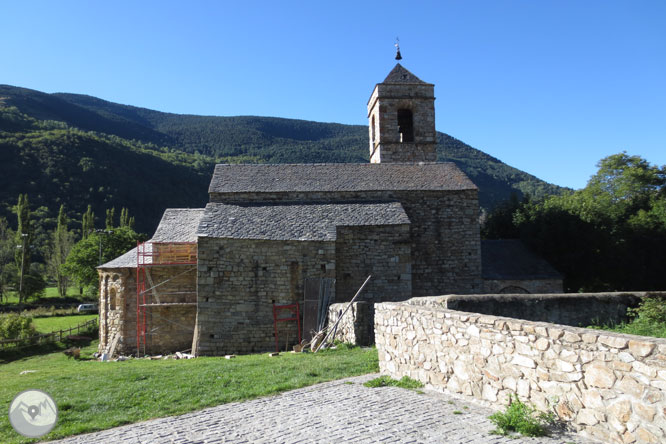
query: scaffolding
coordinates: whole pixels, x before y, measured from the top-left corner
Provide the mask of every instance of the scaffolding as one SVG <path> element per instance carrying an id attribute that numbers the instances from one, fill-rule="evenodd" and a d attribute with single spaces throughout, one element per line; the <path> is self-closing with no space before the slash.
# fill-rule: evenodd
<path id="1" fill-rule="evenodd" d="M 150 310 L 154 308 L 192 306 L 196 306 L 196 284 L 193 284 L 191 289 L 187 288 L 179 291 L 170 291 L 165 285 L 176 278 L 196 271 L 197 257 L 197 242 L 137 242 L 137 299 L 136 303 L 137 357 L 141 355 L 141 347 L 146 355 L 146 337 L 152 333 L 149 325 L 152 318 Z M 156 267 L 173 267 L 168 277 L 158 282 L 154 281 L 151 270 Z M 165 317 L 161 317 L 167 322 L 177 323 Z"/>

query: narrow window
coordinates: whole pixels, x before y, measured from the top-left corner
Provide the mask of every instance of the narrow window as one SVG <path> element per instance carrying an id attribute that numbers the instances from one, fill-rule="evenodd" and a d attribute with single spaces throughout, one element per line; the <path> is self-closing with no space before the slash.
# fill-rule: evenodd
<path id="1" fill-rule="evenodd" d="M 413 118 L 412 111 L 408 109 L 398 109 L 398 127 L 400 135 L 400 142 L 414 142 L 413 123 Z"/>
<path id="2" fill-rule="evenodd" d="M 371 139 L 374 144 L 375 141 L 375 115 L 372 115 L 371 124 Z"/>
<path id="3" fill-rule="evenodd" d="M 115 288 L 111 288 L 108 296 L 109 300 L 109 309 L 111 310 L 115 310 L 116 308 L 116 290 Z"/>

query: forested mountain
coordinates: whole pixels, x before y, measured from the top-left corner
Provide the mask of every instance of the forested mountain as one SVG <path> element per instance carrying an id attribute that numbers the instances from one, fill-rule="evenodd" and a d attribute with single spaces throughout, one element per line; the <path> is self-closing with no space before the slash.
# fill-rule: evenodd
<path id="1" fill-rule="evenodd" d="M 62 93 L 52 94 L 0 84 L 0 216 L 8 217 L 10 206 L 14 204 L 19 193 L 28 193 L 34 206 L 45 206 L 56 212 L 60 203 L 65 203 L 72 217 L 76 217 L 91 203 L 99 218 L 107 207 L 127 207 L 136 218 L 138 230 L 151 233 L 166 207 L 198 207 L 204 204 L 213 164 L 217 162 L 311 163 L 316 162 L 368 162 L 368 127 L 255 116 L 223 117 L 171 114 L 106 101 L 88 96 Z M 528 193 L 536 197 L 561 192 L 560 188 L 514 168 L 444 133 L 438 133 L 438 160 L 455 162 L 480 187 L 480 204 L 486 209 L 491 209 L 514 193 Z"/>

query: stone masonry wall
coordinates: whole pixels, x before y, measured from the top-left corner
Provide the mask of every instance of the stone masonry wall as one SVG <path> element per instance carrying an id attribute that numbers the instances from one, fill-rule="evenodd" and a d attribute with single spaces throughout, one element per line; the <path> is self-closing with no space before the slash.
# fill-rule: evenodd
<path id="1" fill-rule="evenodd" d="M 338 227 L 335 244 L 336 258 L 336 281 L 335 302 L 350 301 L 369 274 L 372 278 L 368 283 L 359 297 L 363 300 L 375 302 L 407 300 L 412 294 L 410 241 L 408 224 L 394 226 L 376 226 Z"/>
<path id="2" fill-rule="evenodd" d="M 190 305 L 151 306 L 146 310 L 147 329 L 145 353 L 149 354 L 167 353 L 186 350 L 191 347 L 196 313 L 196 271 L 180 274 L 187 268 L 183 266 L 171 266 L 169 267 L 153 267 L 148 269 L 153 285 L 161 284 L 146 299 L 146 303 L 185 303 Z M 100 281 L 100 337 L 99 352 L 108 351 L 115 334 L 120 334 L 120 339 L 116 348 L 116 354 L 136 354 L 137 329 L 136 324 L 137 309 L 136 268 L 131 268 L 99 269 Z"/>
<path id="3" fill-rule="evenodd" d="M 98 270 L 100 280 L 99 309 L 99 341 L 98 350 L 102 352 L 107 351 L 115 335 L 119 333 L 120 339 L 115 352 L 128 355 L 132 346 L 136 347 L 136 270 L 128 268 Z"/>
<path id="4" fill-rule="evenodd" d="M 410 230 L 412 261 L 412 288 L 413 296 L 424 296 L 436 294 L 470 294 L 482 292 L 478 200 L 478 190 L 465 190 L 463 191 L 388 191 L 366 192 L 330 192 L 308 193 L 297 192 L 271 193 L 210 193 L 211 202 L 297 202 L 302 200 L 327 202 L 342 201 L 350 202 L 363 201 L 400 201 L 410 220 Z"/>
<path id="5" fill-rule="evenodd" d="M 373 303 L 363 301 L 359 302 L 354 302 L 338 324 L 335 335 L 333 339 L 346 343 L 354 344 L 364 346 L 370 345 L 374 343 L 374 312 Z M 349 304 L 347 303 L 336 303 L 329 306 L 328 315 L 328 325 L 331 326 L 337 321 Z"/>
<path id="6" fill-rule="evenodd" d="M 198 297 L 197 330 L 192 349 L 199 355 L 218 355 L 275 350 L 272 304 L 284 305 L 303 301 L 303 286 L 306 278 L 335 277 L 335 242 L 289 241 L 277 241 L 263 240 L 199 238 L 198 265 L 199 286 Z M 284 322 L 279 325 L 280 348 L 284 348 L 288 336 L 290 345 L 297 342 L 297 326 L 295 322 Z"/>
<path id="7" fill-rule="evenodd" d="M 666 339 L 649 338 L 494 316 L 453 311 L 441 308 L 441 297 L 421 298 L 418 306 L 407 303 L 383 303 L 375 305 L 375 332 L 381 372 L 395 378 L 407 375 L 435 388 L 476 398 L 498 406 L 506 405 L 513 394 L 536 405 L 541 411 L 552 411 L 561 419 L 580 432 L 606 442 L 621 443 L 657 443 L 666 441 Z"/>
<path id="8" fill-rule="evenodd" d="M 376 146 L 370 157 L 370 163 L 403 163 L 426 162 L 436 162 L 436 144 L 411 143 L 406 142 L 404 143 L 381 143 Z"/>
<path id="9" fill-rule="evenodd" d="M 426 296 L 438 294 L 461 294 L 478 293 L 482 292 L 480 249 L 480 236 L 478 218 L 478 201 L 476 189 L 453 193 L 421 192 L 415 193 L 395 192 L 411 222 L 410 233 L 412 241 L 412 290 L 414 296 Z"/>

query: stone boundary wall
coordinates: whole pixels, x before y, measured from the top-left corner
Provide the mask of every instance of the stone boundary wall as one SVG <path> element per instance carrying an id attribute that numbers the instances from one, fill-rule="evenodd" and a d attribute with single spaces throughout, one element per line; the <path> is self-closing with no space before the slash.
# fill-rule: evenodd
<path id="1" fill-rule="evenodd" d="M 442 306 L 451 310 L 470 312 L 560 324 L 586 327 L 590 325 L 617 324 L 627 320 L 627 308 L 636 307 L 644 297 L 666 297 L 666 292 L 609 292 L 607 293 L 571 293 L 549 294 L 492 294 L 470 295 L 449 295 L 437 297 Z M 424 303 L 428 305 L 433 303 L 431 297 L 411 299 L 412 304 Z"/>
<path id="2" fill-rule="evenodd" d="M 475 398 L 499 407 L 508 404 L 510 396 L 514 394 L 543 411 L 553 411 L 560 419 L 579 432 L 606 442 L 621 443 L 651 443 L 666 442 L 666 339 L 648 338 L 510 318 L 454 311 L 442 308 L 443 297 L 415 298 L 408 303 L 375 303 L 375 335 L 381 372 L 395 378 L 406 376 L 419 380 L 430 387 Z"/>
<path id="3" fill-rule="evenodd" d="M 666 292 L 617 292 L 613 293 L 542 294 L 516 294 L 472 295 L 449 295 L 433 297 L 418 297 L 409 299 L 409 304 L 436 306 L 452 310 L 518 318 L 526 320 L 547 322 L 578 327 L 598 324 L 619 323 L 627 319 L 626 312 L 628 307 L 636 307 L 642 298 L 659 296 L 666 297 Z M 363 343 L 374 344 L 374 306 L 370 303 L 367 315 L 351 317 L 342 321 L 346 324 L 351 323 L 344 331 L 363 331 Z M 345 338 L 344 342 L 354 342 L 355 334 L 342 334 Z M 329 311 L 329 323 L 332 318 L 337 319 L 337 311 Z M 395 301 L 400 300 L 385 298 L 382 302 Z"/>
<path id="4" fill-rule="evenodd" d="M 349 343 L 364 346 L 370 345 L 374 343 L 374 304 L 363 301 L 351 303 L 353 304 L 344 315 L 337 327 L 334 339 L 345 343 Z M 332 326 L 339 318 L 339 314 L 345 310 L 349 303 L 335 303 L 330 305 L 328 311 L 328 325 Z"/>

